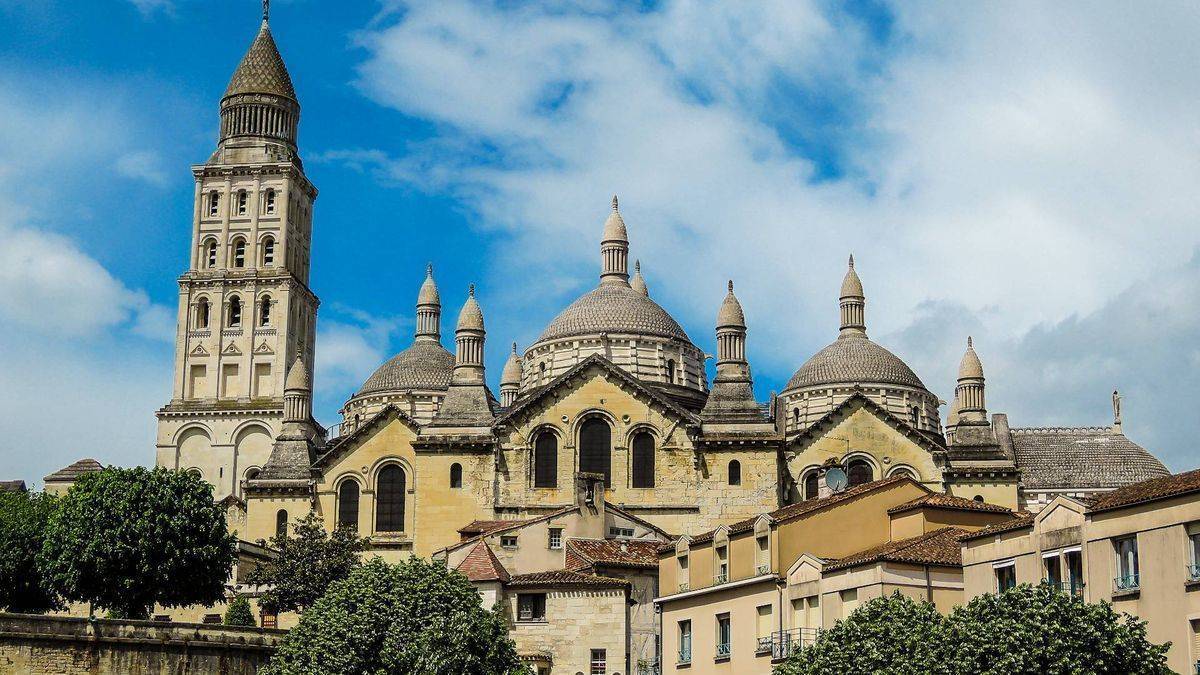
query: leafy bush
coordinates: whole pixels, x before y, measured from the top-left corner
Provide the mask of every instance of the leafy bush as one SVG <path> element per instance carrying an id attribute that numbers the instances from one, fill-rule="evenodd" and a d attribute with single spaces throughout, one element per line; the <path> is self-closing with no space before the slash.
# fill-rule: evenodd
<path id="1" fill-rule="evenodd" d="M 333 582 L 347 578 L 351 572 L 361 564 L 359 553 L 365 549 L 366 541 L 347 528 L 338 528 L 331 536 L 326 530 L 321 518 L 311 512 L 297 522 L 292 536 L 283 535 L 272 538 L 271 545 L 279 552 L 274 558 L 261 564 L 251 572 L 247 579 L 249 583 L 267 587 L 260 599 L 260 606 L 269 612 L 302 611 L 315 603 Z"/>
<path id="2" fill-rule="evenodd" d="M 39 613 L 62 608 L 61 600 L 47 582 L 44 571 L 36 557 L 42 547 L 47 523 L 57 505 L 57 499 L 45 493 L 0 492 L 0 607 L 12 612 L 27 613 Z"/>
<path id="3" fill-rule="evenodd" d="M 224 625 L 231 626 L 243 626 L 252 627 L 257 625 L 256 621 L 249 602 L 245 596 L 238 595 L 231 602 L 228 607 L 224 616 Z"/>

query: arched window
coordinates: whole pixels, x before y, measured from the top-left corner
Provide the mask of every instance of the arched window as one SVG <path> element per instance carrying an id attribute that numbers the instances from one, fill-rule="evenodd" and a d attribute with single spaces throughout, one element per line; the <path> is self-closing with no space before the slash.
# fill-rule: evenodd
<path id="1" fill-rule="evenodd" d="M 247 215 L 248 196 L 246 190 L 238 191 L 237 198 L 237 215 Z"/>
<path id="2" fill-rule="evenodd" d="M 984 503 L 984 499 L 982 495 L 975 495 L 973 498 L 974 501 L 980 503 Z"/>
<path id="3" fill-rule="evenodd" d="M 337 521 L 337 527 L 357 530 L 358 524 L 360 490 L 357 481 L 350 479 L 343 481 L 338 490 Z"/>
<path id="4" fill-rule="evenodd" d="M 229 327 L 240 327 L 242 320 L 242 305 L 239 297 L 235 296 L 230 300 L 229 309 L 229 318 L 228 323 Z"/>
<path id="5" fill-rule="evenodd" d="M 252 467 L 245 472 L 245 480 L 248 481 L 256 479 L 260 472 L 260 469 L 256 467 Z"/>
<path id="6" fill-rule="evenodd" d="M 557 488 L 557 466 L 558 452 L 556 435 L 548 431 L 544 431 L 536 437 L 534 449 L 534 487 L 543 488 Z"/>
<path id="7" fill-rule="evenodd" d="M 266 326 L 270 324 L 271 306 L 271 301 L 269 297 L 263 297 L 260 302 L 259 307 L 259 326 Z"/>
<path id="8" fill-rule="evenodd" d="M 860 459 L 854 459 L 848 465 L 847 470 L 849 487 L 852 487 L 870 482 L 874 479 L 872 466 L 866 460 Z"/>
<path id="9" fill-rule="evenodd" d="M 898 476 L 906 477 L 912 479 L 916 479 L 915 473 L 906 467 L 898 467 L 891 474 L 893 477 Z"/>
<path id="10" fill-rule="evenodd" d="M 276 209 L 276 191 L 273 189 L 269 189 L 265 191 L 264 204 L 264 210 L 266 214 L 274 214 Z"/>
<path id="11" fill-rule="evenodd" d="M 546 366 L 544 361 L 539 364 L 539 378 L 538 380 L 539 384 L 543 383 L 545 378 L 546 372 Z"/>
<path id="12" fill-rule="evenodd" d="M 910 414 L 911 422 L 914 427 L 919 426 L 920 418 L 920 409 L 916 406 L 912 406 L 910 409 Z"/>
<path id="13" fill-rule="evenodd" d="M 214 269 L 217 265 L 218 246 L 216 240 L 208 240 L 203 246 L 203 252 L 202 265 L 204 269 Z"/>
<path id="14" fill-rule="evenodd" d="M 741 485 L 741 468 L 739 460 L 731 460 L 728 465 L 728 485 Z"/>
<path id="15" fill-rule="evenodd" d="M 632 488 L 651 488 L 655 486 L 655 451 L 654 440 L 651 434 L 646 432 L 640 432 L 634 436 L 632 447 Z"/>
<path id="16" fill-rule="evenodd" d="M 197 479 L 202 479 L 203 477 L 202 472 L 197 468 L 190 468 L 185 472 L 187 475 Z"/>
<path id="17" fill-rule="evenodd" d="M 406 482 L 404 473 L 401 467 L 395 464 L 390 464 L 381 469 L 378 475 L 376 495 L 377 504 L 376 513 L 376 531 L 383 532 L 404 532 L 405 514 L 405 498 Z"/>
<path id="18" fill-rule="evenodd" d="M 275 533 L 277 537 L 283 537 L 287 536 L 288 514 L 286 510 L 281 509 L 277 511 L 276 518 L 276 528 Z"/>
<path id="19" fill-rule="evenodd" d="M 273 266 L 275 253 L 275 242 L 273 237 L 267 236 L 262 241 L 262 266 L 266 267 Z"/>
<path id="20" fill-rule="evenodd" d="M 209 196 L 209 202 L 208 215 L 213 218 L 219 214 L 219 208 L 220 200 L 218 191 L 212 191 Z"/>
<path id="21" fill-rule="evenodd" d="M 818 472 L 814 470 L 805 477 L 803 485 L 803 499 L 807 500 L 816 499 L 819 495 L 819 476 Z"/>
<path id="22" fill-rule="evenodd" d="M 200 298 L 197 304 L 195 320 L 195 327 L 198 329 L 203 329 L 208 327 L 209 323 L 209 301 L 205 298 Z"/>
<path id="23" fill-rule="evenodd" d="M 676 366 L 676 362 L 673 360 L 668 360 L 666 366 L 666 378 L 668 383 L 675 384 Z"/>
<path id="24" fill-rule="evenodd" d="M 611 431 L 609 425 L 602 419 L 592 416 L 581 425 L 579 433 L 579 440 L 580 472 L 604 474 L 606 488 L 611 486 Z"/>
<path id="25" fill-rule="evenodd" d="M 462 466 L 458 463 L 451 464 L 449 478 L 450 488 L 462 488 L 463 481 L 462 474 Z"/>
<path id="26" fill-rule="evenodd" d="M 233 249 L 233 260 L 235 268 L 244 268 L 246 261 L 246 243 L 244 239 L 239 238 L 234 240 Z"/>

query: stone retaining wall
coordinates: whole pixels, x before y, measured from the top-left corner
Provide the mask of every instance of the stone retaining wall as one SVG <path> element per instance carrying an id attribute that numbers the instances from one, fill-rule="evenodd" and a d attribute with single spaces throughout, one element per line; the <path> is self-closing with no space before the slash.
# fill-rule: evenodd
<path id="1" fill-rule="evenodd" d="M 181 623 L 168 623 L 0 613 L 0 674 L 57 675 L 253 675 L 270 657 L 286 631 L 269 629 Z"/>

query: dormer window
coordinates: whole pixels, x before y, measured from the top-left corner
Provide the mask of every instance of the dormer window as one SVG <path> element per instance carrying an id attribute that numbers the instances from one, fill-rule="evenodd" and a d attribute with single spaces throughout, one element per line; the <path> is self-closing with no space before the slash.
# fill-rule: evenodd
<path id="1" fill-rule="evenodd" d="M 220 200 L 218 191 L 214 191 L 209 194 L 208 209 L 208 215 L 211 217 L 216 217 L 219 213 Z"/>
<path id="2" fill-rule="evenodd" d="M 264 210 L 267 215 L 275 214 L 276 210 L 276 191 L 273 189 L 268 189 L 265 194 L 264 203 Z"/>
<path id="3" fill-rule="evenodd" d="M 238 192 L 237 197 L 237 215 L 242 216 L 247 215 L 248 205 L 248 195 L 246 191 L 243 190 Z"/>

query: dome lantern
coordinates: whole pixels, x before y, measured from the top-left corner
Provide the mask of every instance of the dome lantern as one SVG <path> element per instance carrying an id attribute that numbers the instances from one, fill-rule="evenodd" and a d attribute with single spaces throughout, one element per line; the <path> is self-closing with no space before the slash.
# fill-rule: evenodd
<path id="1" fill-rule="evenodd" d="M 981 362 L 973 347 L 973 339 L 968 335 L 966 351 L 960 363 L 955 398 L 959 405 L 958 416 L 960 423 L 975 424 L 986 423 L 985 390 L 985 380 Z"/>
<path id="2" fill-rule="evenodd" d="M 842 283 L 839 300 L 841 320 L 841 335 L 866 335 L 865 324 L 865 297 L 861 280 L 855 270 L 855 265 L 853 255 L 849 255 L 848 268 Z"/>
<path id="3" fill-rule="evenodd" d="M 220 144 L 243 138 L 273 141 L 285 144 L 295 150 L 300 108 L 290 76 L 269 28 L 269 7 L 264 7 L 263 18 L 258 34 L 232 75 L 220 104 Z"/>
<path id="4" fill-rule="evenodd" d="M 601 284 L 629 286 L 629 281 L 627 261 L 629 248 L 627 230 L 619 209 L 617 195 L 612 197 L 612 210 L 605 222 L 601 246 L 602 259 Z"/>
<path id="5" fill-rule="evenodd" d="M 439 293 L 433 277 L 432 263 L 428 263 L 426 271 L 426 277 L 420 288 L 416 308 L 417 325 L 414 338 L 418 341 L 438 341 L 440 337 L 440 322 L 441 306 Z"/>

